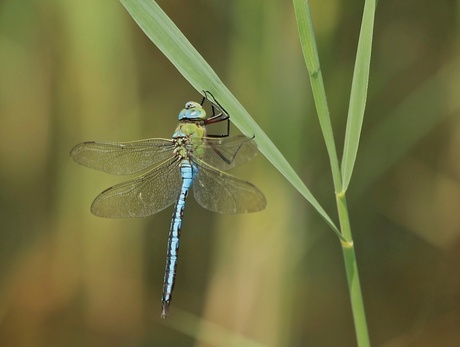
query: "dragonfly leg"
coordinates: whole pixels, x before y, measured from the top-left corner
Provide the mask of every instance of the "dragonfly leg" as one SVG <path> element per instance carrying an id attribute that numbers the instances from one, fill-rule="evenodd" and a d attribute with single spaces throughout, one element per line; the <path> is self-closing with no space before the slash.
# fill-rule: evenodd
<path id="1" fill-rule="evenodd" d="M 223 134 L 207 135 L 209 137 L 219 138 L 220 137 L 228 137 L 230 134 L 230 116 L 228 113 L 220 104 L 215 98 L 211 92 L 202 90 L 204 95 L 201 105 L 207 100 L 211 105 L 212 112 L 212 116 L 206 120 L 205 124 L 207 125 L 224 121 L 227 121 L 227 126 L 226 133 Z M 216 108 L 219 111 L 216 115 Z"/>

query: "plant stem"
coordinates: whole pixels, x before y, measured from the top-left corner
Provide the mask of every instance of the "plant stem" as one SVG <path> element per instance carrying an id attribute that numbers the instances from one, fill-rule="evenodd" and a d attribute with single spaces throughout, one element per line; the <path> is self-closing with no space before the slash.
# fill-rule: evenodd
<path id="1" fill-rule="evenodd" d="M 341 229 L 343 235 L 347 241 L 345 242 L 341 242 L 346 272 L 353 317 L 357 342 L 359 347 L 366 347 L 370 346 L 369 334 L 368 331 L 364 306 L 360 282 L 354 244 L 352 238 L 347 206 L 345 193 L 338 193 L 336 197 Z"/>
<path id="2" fill-rule="evenodd" d="M 359 278 L 356 258 L 352 236 L 346 200 L 345 190 L 343 190 L 342 175 L 339 167 L 339 163 L 332 128 L 325 90 L 324 83 L 322 77 L 320 65 L 309 5 L 308 0 L 293 0 L 298 27 L 301 45 L 306 65 L 310 75 L 310 82 L 321 128 L 329 157 L 336 196 L 337 209 L 340 222 L 340 231 L 339 238 L 341 243 L 345 266 L 357 341 L 359 347 L 369 347 L 370 343 L 365 314 Z"/>

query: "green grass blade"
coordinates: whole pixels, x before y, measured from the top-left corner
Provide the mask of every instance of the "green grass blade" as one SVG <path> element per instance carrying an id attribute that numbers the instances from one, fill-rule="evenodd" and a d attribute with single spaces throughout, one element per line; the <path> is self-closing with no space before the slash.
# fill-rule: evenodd
<path id="1" fill-rule="evenodd" d="M 207 63 L 164 12 L 160 8 L 157 3 L 151 0 L 120 0 L 136 22 L 145 33 L 195 89 L 200 92 L 204 90 L 210 91 L 224 108 L 230 113 L 232 122 L 245 134 L 250 136 L 254 135 L 260 151 L 313 206 L 338 235 L 338 229 L 324 210 L 305 185 L 284 157 L 268 137 L 226 87 Z"/>
<path id="2" fill-rule="evenodd" d="M 366 347 L 370 346 L 369 338 L 361 289 L 355 252 L 346 200 L 346 196 L 342 180 L 342 173 L 339 168 L 337 155 L 328 108 L 324 85 L 322 78 L 313 27 L 308 0 L 293 0 L 302 48 L 303 55 L 310 75 L 310 80 L 321 127 L 327 148 L 332 170 L 338 211 L 342 236 L 342 247 L 349 289 L 352 310 L 357 340 L 359 347 Z M 367 78 L 369 70 L 367 65 L 367 72 L 358 71 L 366 77 L 366 84 L 364 89 L 353 90 L 363 101 L 364 106 L 367 89 Z M 359 126 L 356 142 L 356 150 L 358 142 L 361 124 Z M 354 76 L 354 82 L 361 79 Z M 352 100 L 353 106 L 357 106 Z M 348 186 L 349 177 L 346 183 Z M 369 61 L 370 59 L 370 49 L 369 51 Z M 349 149 L 353 150 L 350 145 Z M 357 60 L 357 64 L 361 63 Z M 352 84 L 356 87 L 356 83 Z M 364 55 L 362 52 L 360 56 Z M 355 67 L 355 74 L 357 70 Z"/>
<path id="3" fill-rule="evenodd" d="M 302 51 L 304 58 L 310 77 L 310 82 L 320 124 L 329 157 L 334 184 L 335 191 L 340 192 L 342 188 L 341 176 L 336 148 L 325 89 L 321 71 L 311 15 L 308 1 L 304 0 L 294 0 L 293 2 L 299 34 Z"/>
<path id="4" fill-rule="evenodd" d="M 359 38 L 354 72 L 353 77 L 346 129 L 342 162 L 342 179 L 343 191 L 345 192 L 350 182 L 357 154 L 364 115 L 367 94 L 371 54 L 375 13 L 376 5 L 376 0 L 366 0 L 364 8 L 363 18 Z"/>

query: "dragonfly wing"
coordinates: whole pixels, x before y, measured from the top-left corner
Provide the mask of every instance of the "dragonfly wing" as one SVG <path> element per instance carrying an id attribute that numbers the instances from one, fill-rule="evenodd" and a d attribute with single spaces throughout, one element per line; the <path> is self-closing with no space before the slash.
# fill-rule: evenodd
<path id="1" fill-rule="evenodd" d="M 145 217 L 156 213 L 166 208 L 176 201 L 180 191 L 181 183 L 181 178 L 179 166 L 180 161 L 179 158 L 172 158 L 164 162 L 145 174 L 128 181 L 116 185 L 102 192 L 94 201 L 91 207 L 91 212 L 97 216 L 109 218 L 132 217 Z"/>
<path id="2" fill-rule="evenodd" d="M 198 203 L 203 207 L 214 212 L 230 214 L 255 212 L 263 210 L 266 206 L 266 200 L 264 195 L 257 187 L 250 183 L 218 170 L 199 160 L 195 160 L 199 168 L 193 186 L 194 196 Z"/>
<path id="3" fill-rule="evenodd" d="M 229 170 L 250 160 L 255 157 L 258 152 L 258 150 L 253 138 L 242 135 L 237 136 L 218 138 L 205 138 L 205 143 L 206 149 L 201 159 L 210 165 L 220 170 Z"/>
<path id="4" fill-rule="evenodd" d="M 165 139 L 148 139 L 139 141 L 115 143 L 105 142 L 88 142 L 80 143 L 72 149 L 70 154 L 74 161 L 84 166 L 111 174 L 122 175 L 137 173 L 148 168 L 164 161 L 173 156 L 172 152 L 174 148 L 173 141 Z"/>

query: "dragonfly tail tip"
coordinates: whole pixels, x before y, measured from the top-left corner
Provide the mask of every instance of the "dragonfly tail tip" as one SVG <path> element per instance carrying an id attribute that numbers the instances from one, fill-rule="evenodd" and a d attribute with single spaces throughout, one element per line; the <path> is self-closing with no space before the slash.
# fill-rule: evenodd
<path id="1" fill-rule="evenodd" d="M 162 301 L 162 307 L 161 318 L 165 319 L 168 315 L 169 311 L 169 302 L 164 301 L 163 303 Z"/>

